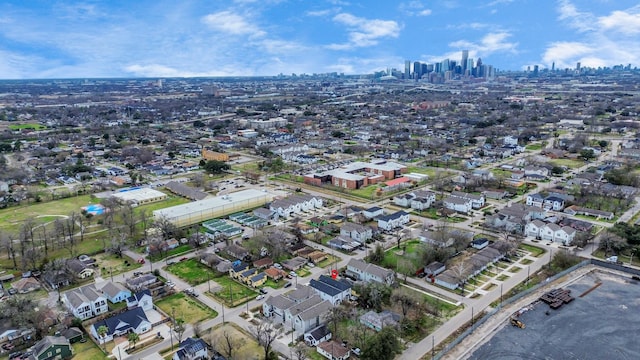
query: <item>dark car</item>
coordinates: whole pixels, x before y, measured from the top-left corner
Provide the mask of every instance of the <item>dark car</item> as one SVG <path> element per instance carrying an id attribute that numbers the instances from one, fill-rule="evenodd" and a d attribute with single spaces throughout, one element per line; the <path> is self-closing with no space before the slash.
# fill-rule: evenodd
<path id="1" fill-rule="evenodd" d="M 11 353 L 8 358 L 9 360 L 13 359 L 17 359 L 22 357 L 23 353 L 19 351 L 17 352 Z"/>
<path id="2" fill-rule="evenodd" d="M 258 291 L 262 294 L 267 294 L 267 290 L 264 288 L 262 288 Z"/>
<path id="3" fill-rule="evenodd" d="M 287 288 L 292 286 L 292 283 L 291 282 L 287 282 L 284 286 L 284 288 Z"/>

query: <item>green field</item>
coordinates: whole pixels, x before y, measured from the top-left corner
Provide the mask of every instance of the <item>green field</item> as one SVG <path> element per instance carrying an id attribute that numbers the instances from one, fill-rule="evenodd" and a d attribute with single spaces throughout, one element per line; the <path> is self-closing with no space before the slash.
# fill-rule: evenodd
<path id="1" fill-rule="evenodd" d="M 417 268 L 419 265 L 419 257 L 409 256 L 415 254 L 423 247 L 423 243 L 417 240 L 410 240 L 412 241 L 405 242 L 401 244 L 401 248 L 405 249 L 407 250 L 400 250 L 395 246 L 385 252 L 384 259 L 381 266 L 391 269 L 395 269 L 398 263 L 398 259 L 401 258 L 409 259 Z"/>
<path id="2" fill-rule="evenodd" d="M 209 279 L 213 279 L 215 275 L 212 270 L 194 259 L 189 259 L 166 266 L 166 270 L 179 277 L 186 282 L 193 286 L 206 282 Z"/>
<path id="3" fill-rule="evenodd" d="M 98 346 L 92 341 L 88 339 L 85 343 L 78 342 L 72 345 L 74 354 L 73 359 L 76 360 L 89 360 L 106 359 L 108 358 Z"/>
<path id="4" fill-rule="evenodd" d="M 213 279 L 221 288 L 212 295 L 219 300 L 222 300 L 227 306 L 234 307 L 244 303 L 245 302 L 252 299 L 258 295 L 256 291 L 244 285 L 237 282 L 225 275 Z"/>
<path id="5" fill-rule="evenodd" d="M 578 168 L 586 164 L 585 163 L 585 162 L 581 160 L 563 159 L 555 159 L 548 161 L 554 166 L 558 166 L 560 167 L 565 166 L 571 169 Z"/>
<path id="6" fill-rule="evenodd" d="M 37 131 L 46 129 L 47 127 L 43 125 L 35 123 L 28 123 L 26 124 L 14 124 L 8 125 L 8 129 L 16 131 L 18 130 L 29 129 L 35 130 Z"/>
<path id="7" fill-rule="evenodd" d="M 22 223 L 27 219 L 32 219 L 41 223 L 54 219 L 58 215 L 63 216 L 67 216 L 73 212 L 80 213 L 82 207 L 87 205 L 93 202 L 90 195 L 82 195 L 43 203 L 33 203 L 28 205 L 24 205 L 6 208 L 0 210 L 0 230 L 7 231 L 17 231 Z M 42 215 L 46 221 L 38 220 Z"/>
<path id="8" fill-rule="evenodd" d="M 217 317 L 218 313 L 195 299 L 187 296 L 183 293 L 177 293 L 162 299 L 155 304 L 157 306 L 170 316 L 175 313 L 175 317 L 183 319 L 188 324 L 195 324 L 196 322 L 211 319 Z"/>
<path id="9" fill-rule="evenodd" d="M 546 252 L 544 249 L 534 246 L 526 244 L 520 244 L 519 248 L 526 251 L 530 252 L 532 257 L 539 257 L 545 253 Z"/>

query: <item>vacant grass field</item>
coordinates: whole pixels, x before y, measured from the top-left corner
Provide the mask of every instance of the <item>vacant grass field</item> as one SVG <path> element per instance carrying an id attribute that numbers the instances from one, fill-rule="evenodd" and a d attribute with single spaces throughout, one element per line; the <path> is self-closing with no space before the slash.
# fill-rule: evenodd
<path id="1" fill-rule="evenodd" d="M 332 255 L 328 255 L 327 259 L 322 261 L 317 264 L 317 266 L 324 268 L 336 262 L 338 262 L 342 259 L 340 257 Z"/>
<path id="2" fill-rule="evenodd" d="M 234 342 L 239 345 L 235 347 L 235 351 L 233 353 L 233 359 L 264 359 L 264 351 L 252 336 L 236 325 L 232 323 L 225 323 L 212 328 L 204 332 L 203 337 L 204 340 L 213 345 L 214 349 L 221 353 L 221 354 L 230 358 L 221 344 L 226 341 L 223 335 L 225 332 L 230 335 Z"/>
<path id="3" fill-rule="evenodd" d="M 187 324 L 193 324 L 199 321 L 211 319 L 218 316 L 217 312 L 198 301 L 193 298 L 189 297 L 183 293 L 177 293 L 162 299 L 155 304 L 166 313 L 170 315 L 174 313 L 176 318 L 182 318 Z"/>
<path id="4" fill-rule="evenodd" d="M 58 215 L 67 216 L 73 212 L 80 213 L 82 206 L 85 206 L 93 202 L 90 195 L 83 195 L 42 203 L 33 203 L 26 205 L 11 207 L 0 210 L 0 230 L 5 231 L 16 231 L 22 223 L 27 219 L 32 219 L 40 223 L 44 223 L 56 219 L 51 215 Z M 44 220 L 38 220 L 40 216 L 45 216 Z"/>
<path id="5" fill-rule="evenodd" d="M 553 159 L 548 162 L 555 166 L 561 166 L 559 167 L 565 166 L 571 169 L 578 168 L 584 165 L 586 163 L 585 162 L 581 160 L 565 159 Z"/>
<path id="6" fill-rule="evenodd" d="M 399 258 L 409 259 L 411 261 L 417 266 L 419 261 L 419 256 L 416 256 L 418 252 L 423 246 L 421 242 L 417 240 L 412 240 L 401 244 L 401 248 L 405 250 L 404 251 L 394 247 L 385 252 L 384 260 L 383 261 L 382 266 L 391 269 L 395 269 L 398 263 Z"/>
<path id="7" fill-rule="evenodd" d="M 78 342 L 72 345 L 74 353 L 73 360 L 86 360 L 103 359 L 107 359 L 107 357 L 97 345 L 91 340 L 88 340 L 84 343 Z"/>
<path id="8" fill-rule="evenodd" d="M 220 276 L 211 280 L 213 280 L 222 287 L 213 293 L 213 296 L 218 299 L 225 302 L 226 305 L 230 307 L 234 307 L 244 303 L 248 300 L 254 298 L 258 295 L 257 291 L 235 281 L 227 276 Z"/>
<path id="9" fill-rule="evenodd" d="M 98 265 L 98 267 L 101 271 L 101 275 L 104 279 L 111 275 L 116 275 L 135 269 L 140 268 L 142 265 L 136 262 L 137 259 L 132 259 L 127 256 L 124 256 L 121 258 L 109 253 L 102 253 L 94 256 Z"/>
<path id="10" fill-rule="evenodd" d="M 165 269 L 169 272 L 179 277 L 186 282 L 193 286 L 206 282 L 208 278 L 213 279 L 215 275 L 212 270 L 200 263 L 194 259 L 189 259 L 187 260 L 178 262 L 167 266 Z"/>

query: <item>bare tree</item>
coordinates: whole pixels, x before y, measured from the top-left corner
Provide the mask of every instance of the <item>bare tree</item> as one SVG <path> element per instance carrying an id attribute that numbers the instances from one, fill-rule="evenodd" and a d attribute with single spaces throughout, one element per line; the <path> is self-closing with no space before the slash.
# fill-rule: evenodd
<path id="1" fill-rule="evenodd" d="M 451 269 L 452 270 L 457 281 L 461 288 L 461 293 L 464 294 L 464 286 L 468 277 L 468 273 L 469 267 L 464 261 L 459 261 L 459 262 L 452 266 Z"/>
<path id="2" fill-rule="evenodd" d="M 225 329 L 218 340 L 218 344 L 219 343 L 222 351 L 229 359 L 233 358 L 236 350 L 244 345 L 244 341 L 240 338 L 236 337 L 231 333 L 226 330 Z"/>
<path id="3" fill-rule="evenodd" d="M 294 347 L 293 352 L 294 358 L 297 360 L 305 360 L 309 358 L 308 349 L 304 344 L 298 344 L 298 345 Z"/>
<path id="4" fill-rule="evenodd" d="M 264 320 L 257 325 L 252 329 L 252 333 L 257 340 L 260 346 L 262 346 L 264 350 L 265 359 L 269 359 L 273 343 L 276 339 L 278 334 L 272 322 L 268 320 Z"/>

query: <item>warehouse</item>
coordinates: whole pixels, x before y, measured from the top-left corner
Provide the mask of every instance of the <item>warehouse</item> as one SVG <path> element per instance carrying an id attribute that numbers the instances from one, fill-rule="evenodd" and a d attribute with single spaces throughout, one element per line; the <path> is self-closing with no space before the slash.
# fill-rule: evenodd
<path id="1" fill-rule="evenodd" d="M 149 188 L 144 188 L 134 187 L 132 188 L 122 189 L 112 195 L 112 197 L 116 198 L 120 203 L 129 203 L 135 206 L 137 206 L 159 201 L 165 200 L 167 197 L 167 195 L 157 190 Z"/>
<path id="2" fill-rule="evenodd" d="M 249 189 L 230 194 L 188 203 L 154 211 L 153 214 L 155 219 L 164 218 L 179 227 L 187 226 L 205 221 L 210 219 L 223 217 L 238 212 L 260 207 L 271 201 L 274 196 L 270 193 L 253 189 Z"/>

